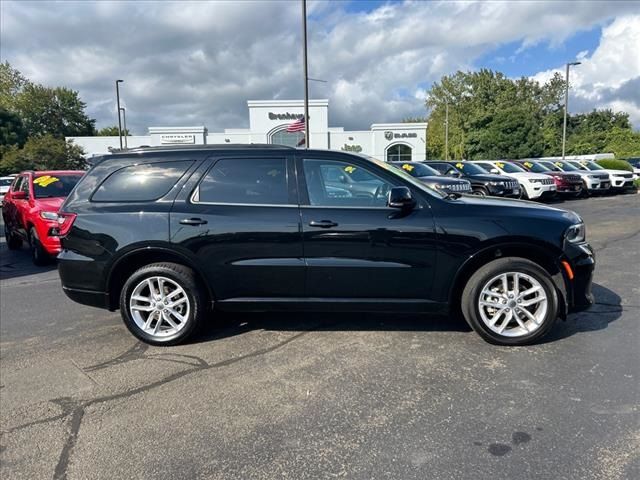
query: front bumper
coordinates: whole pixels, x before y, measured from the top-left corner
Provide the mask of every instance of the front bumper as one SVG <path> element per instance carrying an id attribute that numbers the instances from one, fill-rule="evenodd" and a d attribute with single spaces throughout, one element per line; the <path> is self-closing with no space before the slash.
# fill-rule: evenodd
<path id="1" fill-rule="evenodd" d="M 565 282 L 567 288 L 566 295 L 567 306 L 569 312 L 575 312 L 584 310 L 590 307 L 594 302 L 594 297 L 592 291 L 592 280 L 596 262 L 595 253 L 592 248 L 588 243 L 570 244 L 565 249 L 565 259 L 569 264 L 574 277 L 570 279 L 567 270 L 563 271 Z"/>
<path id="2" fill-rule="evenodd" d="M 575 184 L 567 184 L 557 185 L 557 192 L 560 194 L 579 194 L 582 190 L 582 185 L 581 183 L 577 183 Z"/>

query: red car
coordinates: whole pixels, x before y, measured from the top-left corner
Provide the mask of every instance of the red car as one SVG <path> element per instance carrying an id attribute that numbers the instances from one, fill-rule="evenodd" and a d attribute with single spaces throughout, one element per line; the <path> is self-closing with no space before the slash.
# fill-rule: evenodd
<path id="1" fill-rule="evenodd" d="M 64 229 L 65 223 L 71 223 L 72 219 L 57 214 L 62 203 L 85 172 L 81 171 L 40 171 L 38 172 L 24 172 L 16 176 L 4 198 L 2 213 L 5 229 L 5 237 L 9 249 L 19 249 L 25 240 L 30 246 L 34 264 L 43 265 L 47 263 L 61 251 L 60 241 L 57 235 L 59 231 Z"/>

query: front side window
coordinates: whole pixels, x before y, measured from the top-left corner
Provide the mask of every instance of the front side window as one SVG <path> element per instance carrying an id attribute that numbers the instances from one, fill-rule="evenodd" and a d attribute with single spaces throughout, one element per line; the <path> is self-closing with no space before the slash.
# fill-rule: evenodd
<path id="1" fill-rule="evenodd" d="M 501 168 L 501 169 L 507 173 L 521 173 L 525 172 L 525 170 L 519 166 L 511 163 L 505 162 L 500 162 L 496 164 Z"/>
<path id="2" fill-rule="evenodd" d="M 360 207 L 385 207 L 387 202 L 387 194 L 394 185 L 383 179 L 369 169 L 362 166 L 341 161 L 312 159 L 303 159 L 303 166 L 310 205 L 317 206 Z"/>
<path id="3" fill-rule="evenodd" d="M 123 168 L 110 175 L 98 188 L 90 199 L 95 202 L 121 202 L 152 201 L 160 198 L 167 194 L 176 183 L 186 172 L 193 163 L 192 161 L 176 161 L 134 165 Z"/>
<path id="4" fill-rule="evenodd" d="M 68 196 L 72 189 L 78 182 L 83 175 L 59 175 L 54 174 L 50 175 L 41 175 L 34 178 L 33 182 L 34 198 L 45 198 L 64 197 Z"/>
<path id="5" fill-rule="evenodd" d="M 259 205 L 285 205 L 289 203 L 286 162 L 285 158 L 236 158 L 218 160 L 202 180 L 194 196 L 194 201 L 200 203 L 248 204 Z"/>

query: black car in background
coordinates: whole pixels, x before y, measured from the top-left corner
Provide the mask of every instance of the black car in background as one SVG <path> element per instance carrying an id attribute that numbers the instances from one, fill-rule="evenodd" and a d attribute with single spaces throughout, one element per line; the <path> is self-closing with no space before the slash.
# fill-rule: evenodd
<path id="1" fill-rule="evenodd" d="M 540 161 L 524 159 L 511 161 L 517 164 L 526 170 L 533 173 L 540 173 L 553 177 L 556 187 L 557 195 L 576 197 L 583 195 L 583 181 L 581 176 L 575 173 L 553 170 L 541 162 Z"/>
<path id="2" fill-rule="evenodd" d="M 126 327 L 140 340 L 161 346 L 183 342 L 220 310 L 258 311 L 291 309 L 306 310 L 394 311 L 462 314 L 474 330 L 490 343 L 520 345 L 537 341 L 551 330 L 557 318 L 587 307 L 594 301 L 590 290 L 595 258 L 585 238 L 585 225 L 575 213 L 532 203 L 494 197 L 480 198 L 470 195 L 453 195 L 428 187 L 406 171 L 383 162 L 344 152 L 298 149 L 272 145 L 202 145 L 142 148 L 115 152 L 98 160 L 67 198 L 58 214 L 65 219 L 57 230 L 63 248 L 58 258 L 62 286 L 68 297 L 78 302 L 112 310 L 119 308 Z M 348 173 L 355 188 L 335 187 L 335 168 Z"/>
<path id="3" fill-rule="evenodd" d="M 458 193 L 472 193 L 471 183 L 467 180 L 450 178 L 445 177 L 437 170 L 421 162 L 390 162 L 390 164 L 406 172 L 432 188 L 439 190 Z"/>
<path id="4" fill-rule="evenodd" d="M 443 175 L 450 176 L 467 180 L 471 183 L 473 194 L 481 196 L 494 196 L 518 198 L 521 196 L 521 192 L 519 183 L 516 179 L 502 175 L 496 175 L 488 172 L 480 166 L 470 162 L 460 161 L 427 161 L 426 164 L 435 169 Z"/>

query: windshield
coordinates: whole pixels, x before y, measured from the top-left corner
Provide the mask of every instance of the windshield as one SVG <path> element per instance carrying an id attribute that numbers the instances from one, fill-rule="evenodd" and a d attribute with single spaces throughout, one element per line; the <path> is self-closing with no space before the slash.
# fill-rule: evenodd
<path id="1" fill-rule="evenodd" d="M 381 161 L 364 154 L 355 154 L 368 160 L 389 172 L 402 178 L 413 186 L 434 196 L 441 198 L 445 198 L 446 194 L 438 191 L 426 185 L 413 177 L 404 170 L 393 166 L 386 162 Z"/>
<path id="2" fill-rule="evenodd" d="M 415 163 L 396 163 L 393 165 L 404 170 L 412 176 L 415 177 L 436 176 L 440 175 L 438 171 L 431 167 L 423 164 Z"/>
<path id="3" fill-rule="evenodd" d="M 477 175 L 488 174 L 489 172 L 480 166 L 476 164 L 469 162 L 459 162 L 455 164 L 456 168 L 460 170 L 467 175 Z"/>
<path id="4" fill-rule="evenodd" d="M 550 171 L 552 171 L 551 170 L 542 164 L 537 162 L 530 162 L 526 161 L 522 163 L 530 172 L 537 173 L 546 173 Z"/>
<path id="5" fill-rule="evenodd" d="M 498 162 L 497 164 L 504 172 L 509 173 L 518 173 L 527 172 L 524 169 L 514 164 L 505 162 Z"/>
<path id="6" fill-rule="evenodd" d="M 576 161 L 572 161 L 570 162 L 566 162 L 565 165 L 570 165 L 574 167 L 578 170 L 588 170 L 590 169 L 586 166 Z"/>
<path id="7" fill-rule="evenodd" d="M 601 170 L 605 170 L 605 169 L 593 161 L 590 161 L 583 163 L 583 167 L 584 166 L 590 170 L 592 171 Z"/>
<path id="8" fill-rule="evenodd" d="M 33 181 L 34 197 L 37 198 L 60 197 L 66 197 L 83 175 L 64 175 L 58 174 L 56 175 L 41 175 L 36 177 Z"/>

